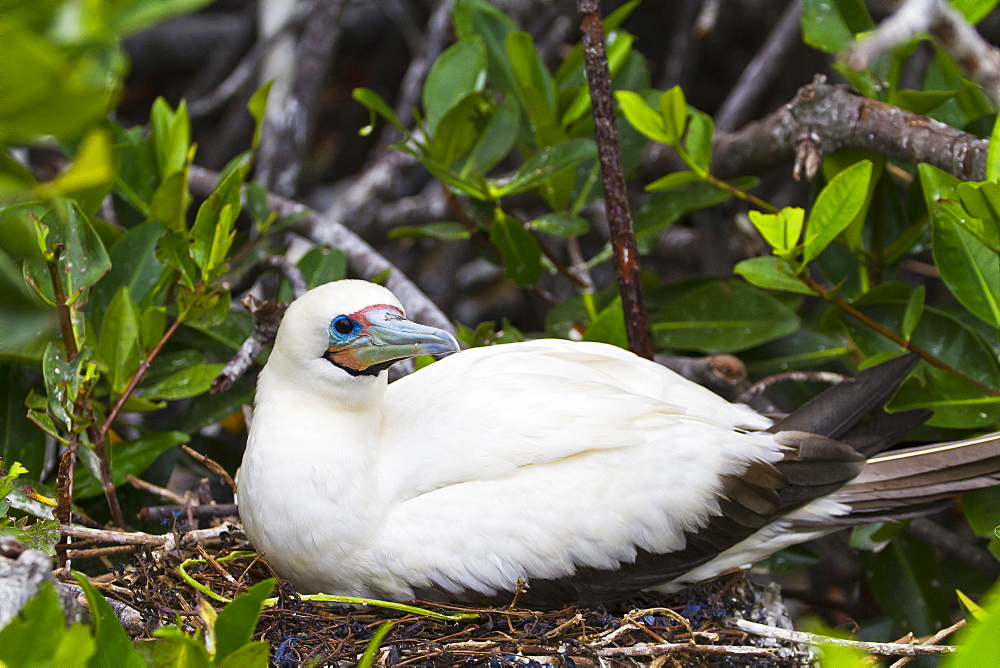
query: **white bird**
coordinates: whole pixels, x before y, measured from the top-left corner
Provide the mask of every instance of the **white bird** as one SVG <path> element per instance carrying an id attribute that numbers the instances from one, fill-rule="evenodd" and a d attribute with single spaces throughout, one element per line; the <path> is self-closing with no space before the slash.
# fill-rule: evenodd
<path id="1" fill-rule="evenodd" d="M 927 418 L 922 410 L 880 416 L 857 427 L 858 416 L 885 402 L 916 361 L 900 357 L 833 388 L 776 425 L 746 406 L 733 404 L 661 366 L 610 345 L 544 340 L 465 350 L 388 385 L 386 368 L 407 357 L 458 352 L 458 344 L 448 332 L 406 321 L 401 305 L 388 290 L 368 282 L 345 280 L 318 287 L 289 305 L 258 387 L 256 406 L 239 480 L 239 507 L 247 535 L 271 566 L 301 591 L 392 599 L 508 600 L 522 578 L 529 588 L 522 602 L 538 605 L 616 600 L 643 590 L 670 590 L 751 563 L 783 547 L 829 532 L 833 527 L 904 514 L 909 507 L 1000 481 L 1000 433 L 966 442 L 915 449 L 865 461 L 867 457 Z"/>

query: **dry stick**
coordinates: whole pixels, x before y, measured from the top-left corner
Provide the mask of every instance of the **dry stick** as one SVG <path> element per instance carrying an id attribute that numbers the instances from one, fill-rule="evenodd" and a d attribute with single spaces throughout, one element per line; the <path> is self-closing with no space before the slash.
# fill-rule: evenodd
<path id="1" fill-rule="evenodd" d="M 938 656 L 955 652 L 957 647 L 950 646 L 911 645 L 844 640 L 815 634 L 774 627 L 745 620 L 732 620 L 732 625 L 740 630 L 758 636 L 817 646 L 835 646 L 846 647 L 859 650 L 867 653 L 886 656 L 914 656 L 925 655 Z"/>
<path id="2" fill-rule="evenodd" d="M 589 87 L 595 126 L 595 135 L 603 180 L 605 204 L 613 249 L 613 259 L 620 288 L 630 350 L 649 359 L 653 359 L 653 346 L 643 299 L 639 257 L 629 208 L 612 95 L 612 86 L 603 34 L 603 27 L 598 0 L 578 0 L 578 8 L 582 15 L 581 26 L 586 71 Z"/>
<path id="3" fill-rule="evenodd" d="M 935 645 L 942 640 L 956 631 L 964 627 L 966 623 L 966 619 L 962 619 L 951 626 L 940 631 L 919 644 L 924 645 Z M 888 668 L 900 668 L 913 660 L 916 657 L 910 656 L 899 659 Z"/>
<path id="4" fill-rule="evenodd" d="M 743 71 L 736 84 L 723 102 L 715 116 L 715 127 L 717 132 L 730 132 L 745 122 L 750 110 L 758 101 L 767 88 L 787 62 L 785 57 L 790 49 L 798 43 L 802 10 L 802 0 L 792 0 L 766 39 L 765 43 Z"/>
<path id="5" fill-rule="evenodd" d="M 1000 396 L 1000 390 L 992 388 L 958 370 L 927 351 L 872 320 L 850 304 L 822 286 L 805 273 L 798 276 L 801 281 L 822 298 L 830 302 L 849 315 L 865 324 L 866 326 L 908 350 L 916 353 L 931 365 L 955 375 L 989 396 Z"/>
<path id="6" fill-rule="evenodd" d="M 299 41 L 295 78 L 290 95 L 283 101 L 283 107 L 269 114 L 265 126 L 265 140 L 261 146 L 259 160 L 259 179 L 272 190 L 286 196 L 294 195 L 315 116 L 316 102 L 341 34 L 341 15 L 347 0 L 331 0 L 316 3 L 310 16 L 305 22 L 305 29 Z"/>
<path id="7" fill-rule="evenodd" d="M 798 174 L 812 179 L 822 156 L 846 148 L 862 148 L 874 151 L 894 160 L 912 164 L 926 162 L 964 180 L 980 180 L 984 178 L 988 141 L 939 122 L 852 92 L 846 85 L 829 85 L 821 74 L 813 82 L 800 88 L 793 100 L 763 119 L 750 123 L 736 132 L 718 135 L 713 146 L 711 173 L 722 178 L 757 172 L 784 161 L 796 158 Z M 643 169 L 658 176 L 665 170 L 676 168 L 676 157 L 659 144 L 653 147 Z"/>
<path id="8" fill-rule="evenodd" d="M 249 293 L 240 301 L 253 317 L 253 329 L 250 337 L 244 341 L 241 347 L 211 384 L 210 390 L 213 394 L 228 390 L 239 378 L 243 376 L 263 350 L 273 342 L 287 305 L 266 301 L 261 301 Z"/>
<path id="9" fill-rule="evenodd" d="M 929 31 L 937 41 L 982 88 L 994 105 L 1000 104 L 1000 49 L 988 43 L 964 17 L 961 13 L 944 0 L 908 0 L 892 15 L 882 22 L 875 31 L 853 45 L 841 56 L 841 60 L 854 70 L 864 69 L 880 56 L 909 41 L 921 33 Z"/>

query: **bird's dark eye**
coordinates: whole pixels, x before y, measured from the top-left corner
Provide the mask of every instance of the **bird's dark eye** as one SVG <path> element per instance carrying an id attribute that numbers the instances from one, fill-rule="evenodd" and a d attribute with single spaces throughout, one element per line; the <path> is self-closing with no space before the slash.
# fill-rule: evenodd
<path id="1" fill-rule="evenodd" d="M 345 316 L 339 316 L 333 320 L 332 326 L 334 330 L 341 335 L 345 335 L 349 334 L 354 330 L 355 324 L 351 319 Z"/>

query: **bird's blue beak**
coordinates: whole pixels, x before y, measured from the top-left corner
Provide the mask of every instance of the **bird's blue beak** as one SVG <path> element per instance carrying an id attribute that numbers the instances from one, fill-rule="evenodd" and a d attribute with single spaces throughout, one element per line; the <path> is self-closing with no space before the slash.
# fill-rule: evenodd
<path id="1" fill-rule="evenodd" d="M 459 345 L 454 336 L 444 330 L 419 324 L 406 319 L 400 310 L 392 306 L 379 305 L 366 308 L 353 314 L 337 316 L 331 323 L 329 329 L 329 345 L 325 357 L 333 363 L 353 373 L 375 374 L 402 360 L 422 355 L 442 355 L 460 351 Z"/>

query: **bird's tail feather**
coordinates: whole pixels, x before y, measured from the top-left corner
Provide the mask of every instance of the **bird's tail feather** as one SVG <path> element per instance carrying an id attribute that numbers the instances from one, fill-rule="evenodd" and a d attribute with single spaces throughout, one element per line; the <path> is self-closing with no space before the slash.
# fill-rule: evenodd
<path id="1" fill-rule="evenodd" d="M 934 504 L 948 500 L 960 493 L 1000 484 L 1000 431 L 975 438 L 945 443 L 932 444 L 895 451 L 870 459 L 857 477 L 831 497 L 850 506 L 852 512 L 837 523 L 853 524 L 903 518 L 925 513 L 933 509 Z"/>

